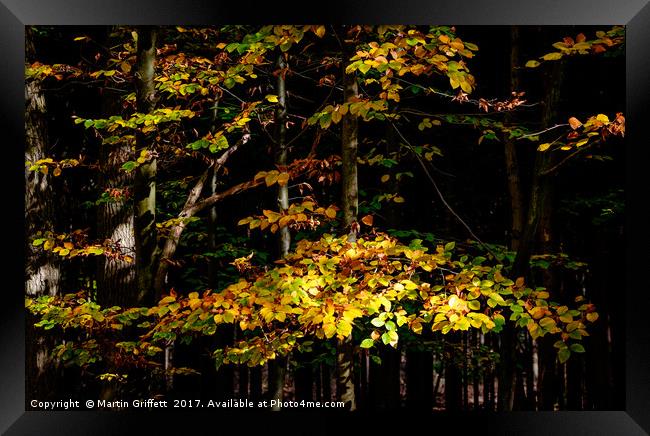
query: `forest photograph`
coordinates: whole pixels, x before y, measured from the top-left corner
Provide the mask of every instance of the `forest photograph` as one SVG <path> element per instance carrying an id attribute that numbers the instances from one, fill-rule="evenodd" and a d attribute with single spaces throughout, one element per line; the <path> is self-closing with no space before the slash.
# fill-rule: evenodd
<path id="1" fill-rule="evenodd" d="M 295 410 L 334 409 L 350 411 L 401 409 L 427 412 L 625 410 L 625 220 L 625 26 L 269 25 L 189 26 L 25 26 L 25 115 L 24 119 L 26 410 L 240 409 Z"/>

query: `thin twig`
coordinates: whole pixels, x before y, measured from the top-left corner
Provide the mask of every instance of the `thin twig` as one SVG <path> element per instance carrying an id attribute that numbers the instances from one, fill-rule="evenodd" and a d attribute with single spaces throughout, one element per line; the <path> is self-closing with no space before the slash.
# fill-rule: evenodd
<path id="1" fill-rule="evenodd" d="M 445 199 L 435 180 L 420 157 L 415 151 L 412 146 L 393 122 L 389 121 L 395 130 L 410 149 L 416 157 L 427 177 L 430 181 L 442 202 L 450 212 L 466 229 L 473 238 L 478 242 L 491 254 L 496 258 L 496 255 L 492 251 L 473 231 L 469 226 L 454 210 Z"/>
<path id="2" fill-rule="evenodd" d="M 553 173 L 556 171 L 569 160 L 576 155 L 589 148 L 601 142 L 600 140 L 596 140 L 590 144 L 583 147 L 579 148 L 575 151 L 563 159 L 557 164 L 552 167 L 541 172 L 540 173 L 541 176 L 545 176 Z"/>
<path id="3" fill-rule="evenodd" d="M 534 132 L 529 134 L 520 136 L 518 139 L 529 138 L 527 137 L 537 136 L 557 128 L 569 126 L 569 124 L 558 124 L 538 132 Z"/>

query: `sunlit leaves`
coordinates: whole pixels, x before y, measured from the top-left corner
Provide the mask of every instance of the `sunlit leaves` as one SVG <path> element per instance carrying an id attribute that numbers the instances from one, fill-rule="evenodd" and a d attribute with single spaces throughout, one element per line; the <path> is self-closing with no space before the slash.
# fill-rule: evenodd
<path id="1" fill-rule="evenodd" d="M 258 228 L 262 230 L 268 229 L 273 233 L 277 232 L 280 228 L 288 227 L 295 230 L 308 228 L 313 229 L 321 225 L 323 220 L 327 221 L 336 219 L 338 207 L 334 205 L 324 207 L 318 206 L 313 200 L 306 200 L 301 203 L 297 203 L 291 204 L 287 209 L 278 212 L 270 210 L 264 210 L 262 215 L 247 217 L 238 221 L 238 225 L 248 225 L 250 229 Z"/>
<path id="2" fill-rule="evenodd" d="M 540 60 L 530 60 L 524 65 L 529 68 L 535 68 L 539 66 L 542 61 L 557 61 L 569 56 L 595 54 L 606 52 L 624 44 L 625 36 L 625 28 L 620 26 L 615 26 L 607 31 L 596 31 L 596 39 L 588 40 L 583 33 L 578 34 L 575 39 L 569 36 L 564 37 L 562 41 L 555 42 L 551 45 L 559 51 L 548 53 L 538 58 Z"/>
<path id="3" fill-rule="evenodd" d="M 73 258 L 79 256 L 85 257 L 102 255 L 110 259 L 114 259 L 129 263 L 133 262 L 133 257 L 127 254 L 122 253 L 118 244 L 109 240 L 98 242 L 89 241 L 86 233 L 80 230 L 76 230 L 68 234 L 56 234 L 49 232 L 41 237 L 35 238 L 32 242 L 33 247 L 40 247 L 45 250 L 64 258 Z"/>
<path id="4" fill-rule="evenodd" d="M 191 118 L 196 115 L 192 110 L 185 109 L 159 108 L 147 114 L 135 113 L 125 119 L 118 115 L 111 116 L 107 119 L 86 119 L 77 117 L 73 120 L 75 124 L 83 124 L 85 128 L 94 128 L 100 130 L 104 129 L 110 133 L 118 129 L 138 129 L 145 133 L 150 132 L 155 130 L 157 125 L 170 122 L 178 122 L 185 118 Z"/>
<path id="5" fill-rule="evenodd" d="M 43 174 L 48 174 L 51 167 L 52 169 L 52 175 L 56 177 L 60 176 L 62 174 L 62 170 L 66 168 L 72 168 L 80 165 L 81 164 L 80 160 L 74 159 L 64 159 L 57 161 L 51 158 L 43 158 L 45 159 L 40 159 L 34 162 L 25 162 L 25 165 L 29 171 L 37 171 Z"/>

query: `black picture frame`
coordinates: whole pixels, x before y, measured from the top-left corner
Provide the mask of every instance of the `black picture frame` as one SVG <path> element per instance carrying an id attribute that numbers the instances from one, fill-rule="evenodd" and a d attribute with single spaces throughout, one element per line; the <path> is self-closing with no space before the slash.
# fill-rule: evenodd
<path id="1" fill-rule="evenodd" d="M 0 233 L 2 241 L 14 235 L 14 242 L 0 243 L 4 255 L 0 325 L 0 431 L 8 435 L 130 434 L 134 422 L 147 427 L 146 434 L 166 434 L 178 427 L 191 428 L 192 433 L 202 433 L 196 426 L 205 425 L 205 431 L 213 434 L 223 429 L 231 417 L 245 435 L 255 431 L 267 433 L 280 429 L 289 434 L 347 433 L 349 420 L 358 420 L 386 431 L 394 424 L 409 432 L 413 422 L 434 433 L 442 425 L 456 427 L 460 433 L 476 431 L 480 434 L 526 435 L 641 435 L 650 433 L 650 307 L 644 248 L 648 246 L 648 222 L 642 206 L 649 193 L 645 176 L 649 146 L 644 129 L 650 104 L 650 0 L 540 0 L 442 0 L 427 2 L 420 0 L 393 2 L 386 0 L 359 0 L 347 3 L 335 1 L 313 3 L 313 11 L 305 11 L 305 5 L 292 5 L 286 2 L 243 3 L 201 0 L 182 1 L 162 0 L 0 0 L 0 63 L 2 167 L 2 195 L 13 205 L 2 213 L 7 222 Z M 405 423 L 401 413 L 370 416 L 360 414 L 300 412 L 309 418 L 307 428 L 295 423 L 296 412 L 264 413 L 263 419 L 253 419 L 251 414 L 183 411 L 179 413 L 161 412 L 25 412 L 25 351 L 22 237 L 23 217 L 24 182 L 19 169 L 23 167 L 24 85 L 24 25 L 163 24 L 280 23 L 391 23 L 477 25 L 605 25 L 626 24 L 627 171 L 626 178 L 626 251 L 611 262 L 612 273 L 621 276 L 621 289 L 611 289 L 626 300 L 626 394 L 625 411 L 479 413 L 419 415 Z"/>

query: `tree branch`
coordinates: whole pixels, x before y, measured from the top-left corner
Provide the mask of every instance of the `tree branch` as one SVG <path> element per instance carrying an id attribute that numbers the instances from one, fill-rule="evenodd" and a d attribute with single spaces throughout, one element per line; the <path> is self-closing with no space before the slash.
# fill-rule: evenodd
<path id="1" fill-rule="evenodd" d="M 573 157 L 578 154 L 594 145 L 601 143 L 601 140 L 597 140 L 586 146 L 580 148 L 575 151 L 563 159 L 552 167 L 538 173 L 542 176 L 546 176 L 551 174 L 555 172 L 563 165 Z"/>

